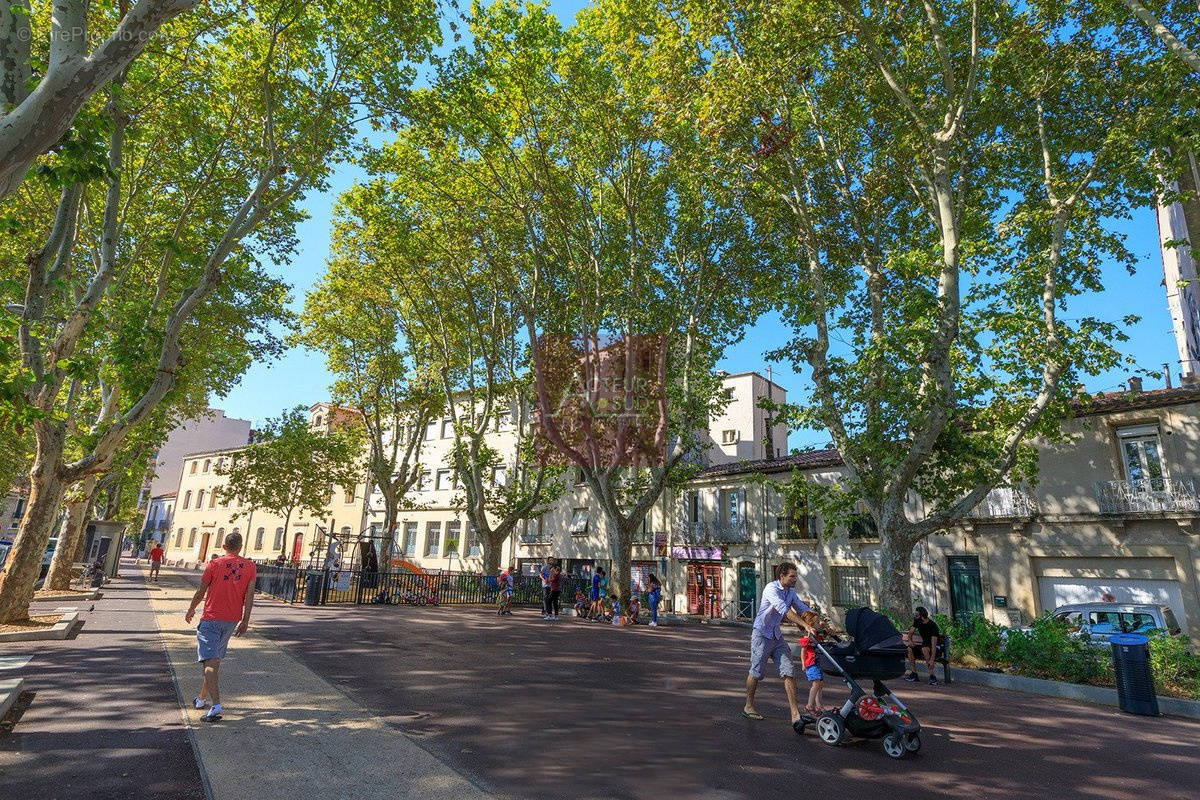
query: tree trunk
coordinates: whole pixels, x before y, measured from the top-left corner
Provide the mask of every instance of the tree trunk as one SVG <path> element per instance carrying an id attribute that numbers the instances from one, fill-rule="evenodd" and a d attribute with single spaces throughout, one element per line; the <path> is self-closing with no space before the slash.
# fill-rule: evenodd
<path id="1" fill-rule="evenodd" d="M 281 552 L 285 559 L 285 563 L 290 560 L 288 550 L 289 550 L 288 546 L 289 532 L 291 511 L 290 508 L 285 517 L 285 524 L 283 530 L 283 534 L 281 543 L 282 547 Z"/>
<path id="2" fill-rule="evenodd" d="M 384 490 L 385 517 L 383 527 L 384 535 L 381 543 L 379 556 L 382 570 L 386 572 L 389 568 L 396 539 L 398 510 L 398 505 L 388 492 Z"/>
<path id="3" fill-rule="evenodd" d="M 64 492 L 64 486 L 58 472 L 64 447 L 65 433 L 54 425 L 39 424 L 34 462 L 30 474 L 30 491 L 26 511 L 21 521 L 14 545 L 0 574 L 0 624 L 28 619 L 28 608 L 40 570 L 42 560 Z"/>
<path id="4" fill-rule="evenodd" d="M 623 608 L 627 608 L 630 595 L 631 573 L 631 559 L 633 523 L 629 522 L 629 530 L 623 530 L 619 521 L 605 513 L 605 529 L 612 561 L 608 582 L 609 592 L 617 594 Z"/>
<path id="5" fill-rule="evenodd" d="M 915 543 L 913 539 L 885 527 L 881 532 L 880 563 L 880 606 L 904 619 L 912 614 L 911 558 Z"/>
<path id="6" fill-rule="evenodd" d="M 75 552 L 82 547 L 88 514 L 93 498 L 96 481 L 96 476 L 88 476 L 81 483 L 67 505 L 67 513 L 45 582 L 45 588 L 63 591 L 70 589 L 71 568 L 76 559 Z"/>

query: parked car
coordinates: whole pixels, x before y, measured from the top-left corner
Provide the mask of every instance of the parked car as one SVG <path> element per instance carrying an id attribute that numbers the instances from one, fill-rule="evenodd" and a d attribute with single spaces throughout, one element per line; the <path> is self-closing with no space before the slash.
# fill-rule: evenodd
<path id="1" fill-rule="evenodd" d="M 1171 608 L 1165 605 L 1104 602 L 1065 605 L 1055 609 L 1051 618 L 1065 623 L 1071 632 L 1086 637 L 1096 646 L 1106 646 L 1114 633 L 1147 633 L 1153 630 L 1164 630 L 1171 635 L 1177 635 L 1182 631 Z"/>
<path id="2" fill-rule="evenodd" d="M 57 536 L 50 539 L 46 549 L 44 553 L 39 574 L 39 580 L 44 579 L 49 569 L 57 542 Z M 14 540 L 7 537 L 0 539 L 0 567 L 3 566 L 14 544 Z"/>

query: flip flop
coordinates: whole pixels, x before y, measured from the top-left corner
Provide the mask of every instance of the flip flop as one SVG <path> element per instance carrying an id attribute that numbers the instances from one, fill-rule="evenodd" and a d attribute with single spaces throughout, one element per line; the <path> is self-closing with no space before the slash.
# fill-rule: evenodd
<path id="1" fill-rule="evenodd" d="M 764 717 L 760 714 L 756 712 L 750 712 L 743 709 L 742 714 L 744 717 L 751 720 L 760 721 L 764 720 Z"/>

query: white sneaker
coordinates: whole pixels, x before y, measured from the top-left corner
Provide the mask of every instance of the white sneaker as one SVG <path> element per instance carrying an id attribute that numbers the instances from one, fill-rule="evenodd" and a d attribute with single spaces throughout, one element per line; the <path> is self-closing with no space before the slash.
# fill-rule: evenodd
<path id="1" fill-rule="evenodd" d="M 196 697 L 193 701 L 194 709 L 202 709 L 209 705 L 209 700 Z"/>
<path id="2" fill-rule="evenodd" d="M 547 615 L 543 615 L 542 619 L 545 621 L 549 621 L 551 618 L 551 617 Z"/>
<path id="3" fill-rule="evenodd" d="M 648 625 L 650 627 L 657 627 L 658 625 L 659 624 L 655 621 L 651 621 Z"/>
<path id="4" fill-rule="evenodd" d="M 202 716 L 201 720 L 212 721 L 218 720 L 221 718 L 222 704 L 214 704 L 206 714 Z"/>

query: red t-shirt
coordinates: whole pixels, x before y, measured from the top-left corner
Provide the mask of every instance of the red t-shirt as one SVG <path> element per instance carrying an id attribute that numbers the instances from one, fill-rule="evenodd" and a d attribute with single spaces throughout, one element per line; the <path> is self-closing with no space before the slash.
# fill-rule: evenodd
<path id="1" fill-rule="evenodd" d="M 151 561 L 161 561 L 164 553 L 163 549 L 159 546 L 155 546 L 150 552 L 149 556 Z"/>
<path id="2" fill-rule="evenodd" d="M 253 562 L 236 555 L 225 555 L 207 563 L 202 578 L 202 584 L 208 586 L 201 619 L 236 622 L 241 620 L 247 586 L 254 583 L 256 575 L 256 568 Z"/>
<path id="3" fill-rule="evenodd" d="M 816 641 L 809 636 L 801 637 L 798 642 L 802 648 L 802 666 L 806 669 L 817 664 L 817 655 L 813 642 Z"/>

